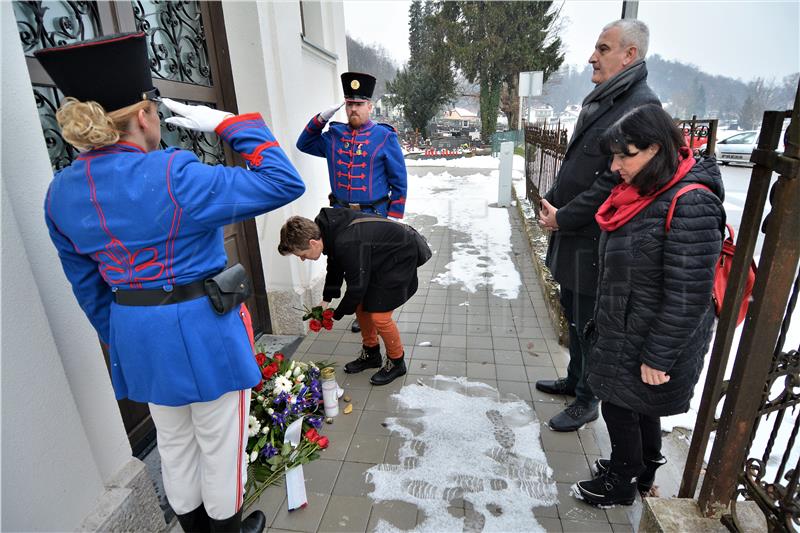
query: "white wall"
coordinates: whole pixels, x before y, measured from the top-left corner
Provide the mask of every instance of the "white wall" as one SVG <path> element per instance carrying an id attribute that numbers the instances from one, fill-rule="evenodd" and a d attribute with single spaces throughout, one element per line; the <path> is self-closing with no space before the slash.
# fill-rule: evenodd
<path id="1" fill-rule="evenodd" d="M 132 455 L 95 332 L 76 303 L 44 225 L 42 204 L 52 174 L 10 1 L 0 3 L 2 51 L 2 74 L 0 78 L 2 97 L 2 168 L 0 172 L 3 199 L 2 276 L 2 478 L 3 530 L 68 530 L 78 526 L 80 519 L 91 512 L 104 487 Z"/>
<path id="2" fill-rule="evenodd" d="M 314 218 L 321 207 L 328 205 L 327 197 L 330 187 L 325 160 L 304 154 L 295 148 L 297 137 L 313 115 L 344 100 L 339 75 L 347 69 L 343 5 L 339 2 L 324 3 L 310 2 L 304 4 L 319 20 L 323 20 L 322 35 L 309 36 L 309 40 L 338 56 L 336 60 L 301 39 L 300 2 L 289 2 L 223 2 L 223 8 L 238 107 L 240 112 L 260 112 L 304 179 L 307 189 L 303 197 L 289 205 L 257 219 L 262 260 L 267 283 L 275 333 L 301 333 L 303 329 L 299 314 L 290 308 L 320 297 L 319 286 L 324 275 L 324 261 L 302 263 L 294 257 L 282 257 L 276 252 L 281 224 L 293 214 Z M 335 119 L 344 119 L 341 111 Z"/>

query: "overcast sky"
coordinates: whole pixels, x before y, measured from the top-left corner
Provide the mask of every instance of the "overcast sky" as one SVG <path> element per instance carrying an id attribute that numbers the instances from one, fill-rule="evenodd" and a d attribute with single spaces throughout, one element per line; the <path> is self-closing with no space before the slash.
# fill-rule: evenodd
<path id="1" fill-rule="evenodd" d="M 800 71 L 800 2 L 796 0 L 774 1 L 765 0 L 751 1 L 734 0 L 722 1 L 679 1 L 646 0 L 639 2 L 638 18 L 646 22 L 651 30 L 650 52 L 666 58 L 694 64 L 710 74 L 724 75 L 748 81 L 756 77 L 779 80 L 786 75 Z M 399 64 L 408 60 L 408 1 L 390 0 L 344 0 L 346 33 L 364 42 L 381 44 Z M 561 12 L 565 20 L 563 36 L 567 64 L 584 65 L 588 59 L 600 30 L 604 24 L 618 18 L 621 13 L 622 1 L 597 1 L 567 0 Z"/>

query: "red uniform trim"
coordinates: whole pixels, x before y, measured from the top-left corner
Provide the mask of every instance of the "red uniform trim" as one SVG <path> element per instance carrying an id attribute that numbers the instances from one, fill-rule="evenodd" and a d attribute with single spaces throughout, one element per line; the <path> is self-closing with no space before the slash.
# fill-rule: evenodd
<path id="1" fill-rule="evenodd" d="M 375 157 L 383 147 L 390 136 L 386 135 L 380 145 L 378 145 L 372 156 L 370 160 L 369 181 L 369 195 L 372 196 L 372 178 L 374 174 L 374 165 Z M 388 181 L 388 176 L 387 178 L 387 189 L 389 189 L 389 193 L 391 190 L 391 185 Z"/>
<path id="2" fill-rule="evenodd" d="M 37 51 L 36 55 L 40 55 L 48 53 L 94 46 L 105 45 L 109 43 L 145 37 L 145 33 L 141 32 L 123 36 L 116 38 L 104 40 L 96 42 L 87 43 L 83 42 L 56 48 L 50 48 Z"/>
<path id="3" fill-rule="evenodd" d="M 173 214 L 172 221 L 166 244 L 165 256 L 165 262 L 167 269 L 167 276 L 169 276 L 169 283 L 174 283 L 174 273 L 173 269 L 174 255 L 174 248 L 180 226 L 180 221 L 182 217 L 182 209 L 171 191 L 171 165 L 177 153 L 173 153 L 168 162 L 166 174 L 166 183 L 169 196 L 175 207 Z"/>
<path id="4" fill-rule="evenodd" d="M 249 162 L 252 167 L 255 167 L 260 165 L 263 159 L 261 152 L 267 149 L 280 146 L 277 141 L 266 141 L 255 148 L 251 154 L 240 153 L 240 155 Z"/>
<path id="5" fill-rule="evenodd" d="M 244 419 L 247 415 L 245 408 L 245 390 L 239 391 L 239 425 L 237 455 L 236 488 L 236 499 L 234 508 L 237 513 L 243 502 L 242 469 L 242 460 L 244 452 L 243 448 L 245 429 L 246 424 Z"/>
<path id="6" fill-rule="evenodd" d="M 237 123 L 252 120 L 259 120 L 264 121 L 260 113 L 248 113 L 246 114 L 236 115 L 225 119 L 215 128 L 215 132 L 219 135 L 222 136 L 223 131 L 228 127 Z"/>

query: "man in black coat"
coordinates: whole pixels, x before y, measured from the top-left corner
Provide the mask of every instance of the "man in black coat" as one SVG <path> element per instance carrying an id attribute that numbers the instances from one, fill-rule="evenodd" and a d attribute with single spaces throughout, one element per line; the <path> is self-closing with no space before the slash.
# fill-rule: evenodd
<path id="1" fill-rule="evenodd" d="M 347 289 L 333 315 L 334 321 L 355 313 L 360 323 L 363 346 L 359 358 L 344 365 L 346 373 L 357 373 L 369 368 L 381 368 L 369 380 L 374 385 L 384 385 L 405 374 L 404 351 L 398 328 L 392 317 L 392 312 L 402 305 L 416 293 L 418 287 L 417 268 L 419 262 L 417 241 L 403 224 L 369 214 L 347 209 L 323 208 L 314 221 L 298 216 L 290 217 L 282 228 L 278 251 L 283 255 L 293 254 L 303 260 L 318 260 L 322 254 L 327 255 L 327 272 L 321 306 L 327 308 L 331 300 L 340 297 L 342 282 L 346 281 Z M 378 336 L 384 341 L 387 357 L 383 365 Z"/>
<path id="2" fill-rule="evenodd" d="M 587 347 L 583 341 L 583 328 L 593 314 L 597 289 L 599 228 L 593 216 L 620 179 L 609 170 L 610 157 L 601 152 L 597 141 L 601 134 L 628 111 L 638 106 L 661 102 L 647 84 L 647 70 L 644 60 L 649 42 L 649 30 L 643 22 L 631 19 L 622 19 L 611 23 L 603 28 L 589 61 L 593 69 L 592 80 L 597 86 L 585 99 L 564 159 L 553 187 L 543 198 L 540 208 L 540 225 L 552 231 L 547 254 L 547 265 L 561 288 L 561 302 L 569 327 L 569 342 L 570 360 L 566 378 L 536 381 L 536 388 L 547 393 L 577 396 L 574 402 L 550 420 L 549 427 L 556 431 L 574 431 L 598 417 L 598 401 L 586 383 L 586 367 Z"/>

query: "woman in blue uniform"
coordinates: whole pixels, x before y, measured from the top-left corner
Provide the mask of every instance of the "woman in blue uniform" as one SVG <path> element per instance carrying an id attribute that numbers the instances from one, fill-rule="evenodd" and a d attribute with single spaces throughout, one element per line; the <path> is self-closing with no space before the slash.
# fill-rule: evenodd
<path id="1" fill-rule="evenodd" d="M 155 425 L 167 497 L 185 531 L 262 531 L 266 521 L 259 511 L 241 520 L 246 461 L 245 452 L 250 389 L 261 380 L 253 355 L 251 322 L 241 295 L 213 308 L 208 280 L 217 278 L 223 286 L 234 270 L 224 271 L 227 260 L 223 244 L 223 226 L 259 215 L 291 202 L 305 192 L 303 182 L 259 114 L 234 115 L 202 106 L 190 106 L 164 99 L 163 103 L 176 115 L 166 122 L 198 131 L 215 132 L 248 161 L 248 168 L 205 165 L 191 152 L 173 148 L 159 151 L 160 123 L 157 111 L 158 92 L 152 85 L 144 33 L 116 35 L 37 52 L 37 57 L 66 98 L 57 115 L 65 139 L 82 152 L 73 163 L 55 175 L 45 201 L 45 218 L 64 271 L 84 312 L 109 348 L 112 379 L 117 398 L 149 403 Z"/>

